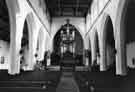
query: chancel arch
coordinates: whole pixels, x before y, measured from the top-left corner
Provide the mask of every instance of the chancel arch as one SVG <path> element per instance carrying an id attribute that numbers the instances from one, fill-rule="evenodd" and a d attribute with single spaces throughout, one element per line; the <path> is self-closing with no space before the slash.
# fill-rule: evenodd
<path id="1" fill-rule="evenodd" d="M 61 26 L 61 27 L 57 32 L 54 37 L 53 42 L 53 53 L 54 57 L 56 55 L 58 59 L 58 60 L 65 59 L 65 60 L 68 59 L 66 60 L 73 58 L 77 60 L 74 61 L 78 63 L 75 64 L 82 65 L 83 65 L 83 56 L 84 44 L 83 39 L 80 33 L 76 28 L 75 26 L 69 23 L 66 24 Z M 61 63 L 56 61 L 55 61 L 52 60 L 52 65 L 54 61 L 54 63 L 54 64 L 57 63 L 57 65 Z M 72 59 L 71 62 L 72 64 Z M 69 58 L 70 56 L 71 58 Z"/>

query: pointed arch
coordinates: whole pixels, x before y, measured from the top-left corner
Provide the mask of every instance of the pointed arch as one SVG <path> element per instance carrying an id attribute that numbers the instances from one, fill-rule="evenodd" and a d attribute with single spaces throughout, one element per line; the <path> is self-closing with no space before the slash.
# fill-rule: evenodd
<path id="1" fill-rule="evenodd" d="M 36 30 L 35 26 L 35 22 L 34 17 L 32 12 L 31 12 L 27 14 L 25 20 L 24 24 L 25 23 L 27 23 L 27 32 L 26 32 L 28 37 L 27 38 L 27 42 L 28 42 L 26 47 L 25 48 L 25 55 L 24 53 L 25 59 L 25 63 L 26 67 L 25 65 L 25 70 L 33 70 L 35 61 L 35 57 L 34 53 L 35 55 L 34 50 L 34 38 L 33 40 L 34 36 L 33 34 L 34 30 L 35 28 Z M 22 36 L 25 35 L 24 33 Z M 22 27 L 25 28 L 25 26 Z M 25 31 L 24 29 L 23 31 Z"/>
<path id="2" fill-rule="evenodd" d="M 106 15 L 106 19 L 105 20 L 104 19 L 105 23 L 103 27 L 102 36 L 102 57 L 101 55 L 102 59 L 101 68 L 105 68 L 102 70 L 106 70 L 110 68 L 108 67 L 113 67 L 111 68 L 115 69 L 116 64 L 115 66 L 116 59 L 115 55 L 116 56 L 115 40 L 114 31 L 114 27 L 110 16 L 108 15 Z M 105 65 L 102 65 L 103 64 Z M 105 67 L 102 67 L 103 66 Z"/>
<path id="3" fill-rule="evenodd" d="M 80 63 L 80 61 L 83 61 L 84 47 L 84 42 L 82 36 L 79 31 L 78 31 L 74 25 L 70 24 L 69 24 L 71 28 L 72 26 L 75 32 L 75 41 L 74 42 L 76 43 L 75 48 L 75 52 L 76 56 L 80 58 L 79 63 L 82 64 L 83 62 Z M 56 57 L 60 57 L 60 52 L 61 54 L 60 50 L 60 46 L 61 38 L 60 40 L 61 36 L 62 35 L 60 35 L 62 30 L 64 29 L 62 28 L 66 28 L 64 26 L 68 25 L 66 24 L 64 25 L 58 30 L 53 39 L 53 52 L 58 56 Z M 70 31 L 72 31 L 71 29 Z"/>

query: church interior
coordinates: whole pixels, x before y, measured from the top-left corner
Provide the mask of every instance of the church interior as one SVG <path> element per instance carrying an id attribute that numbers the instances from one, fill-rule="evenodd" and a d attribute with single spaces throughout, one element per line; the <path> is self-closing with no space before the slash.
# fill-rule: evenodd
<path id="1" fill-rule="evenodd" d="M 0 0 L 0 91 L 3 92 L 85 92 L 134 92 L 135 90 L 135 33 L 135 0 Z"/>

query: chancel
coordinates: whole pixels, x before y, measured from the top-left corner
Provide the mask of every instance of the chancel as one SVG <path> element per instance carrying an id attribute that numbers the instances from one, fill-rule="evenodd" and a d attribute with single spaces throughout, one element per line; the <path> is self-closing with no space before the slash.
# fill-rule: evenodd
<path id="1" fill-rule="evenodd" d="M 85 92 L 135 92 L 135 27 L 135 0 L 0 0 L 0 91 L 3 92 Z"/>

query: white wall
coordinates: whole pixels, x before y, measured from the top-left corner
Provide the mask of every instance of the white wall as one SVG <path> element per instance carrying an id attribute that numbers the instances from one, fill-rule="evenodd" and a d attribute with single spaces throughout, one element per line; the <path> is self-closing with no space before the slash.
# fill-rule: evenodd
<path id="1" fill-rule="evenodd" d="M 127 65 L 131 68 L 135 68 L 135 64 L 134 66 L 132 61 L 133 57 L 135 60 L 135 42 L 133 43 L 131 43 L 127 45 Z"/>
<path id="2" fill-rule="evenodd" d="M 107 45 L 106 47 L 107 51 L 106 49 L 107 53 L 106 55 L 108 56 L 106 56 L 107 60 L 107 66 L 109 66 L 114 63 L 115 60 L 115 56 L 113 50 L 111 46 Z"/>
<path id="3" fill-rule="evenodd" d="M 9 53 L 9 44 L 7 42 L 0 40 L 0 61 L 1 63 L 1 57 L 4 57 L 4 64 L 2 64 L 0 63 L 0 69 L 8 69 L 8 65 Z"/>

